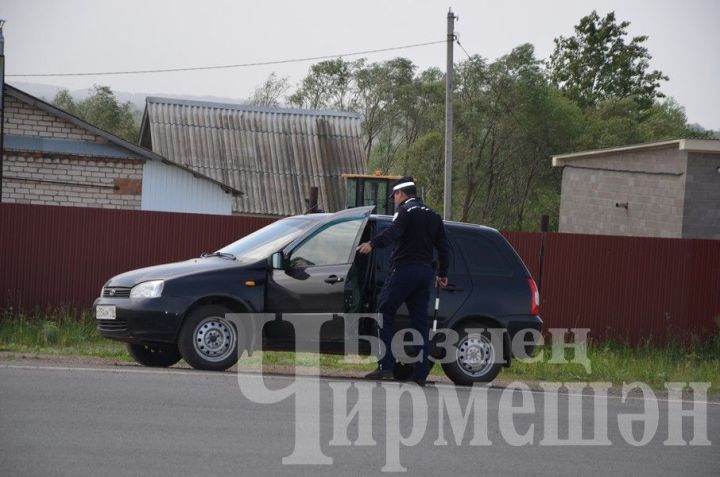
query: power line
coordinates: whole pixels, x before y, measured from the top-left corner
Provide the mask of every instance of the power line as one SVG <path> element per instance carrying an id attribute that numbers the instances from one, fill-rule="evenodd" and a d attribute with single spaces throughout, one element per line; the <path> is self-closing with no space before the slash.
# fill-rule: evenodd
<path id="1" fill-rule="evenodd" d="M 42 73 L 20 74 L 7 74 L 6 77 L 50 77 L 89 76 L 124 75 L 141 74 L 166 73 L 174 72 L 193 71 L 236 68 L 273 65 L 330 59 L 352 56 L 414 48 L 442 43 L 446 43 L 447 39 L 438 41 L 428 42 L 379 49 L 369 50 L 333 55 L 328 55 L 290 59 L 238 64 L 195 67 L 124 71 L 98 72 L 72 73 Z"/>
<path id="2" fill-rule="evenodd" d="M 465 49 L 459 41 L 457 41 L 457 43 L 469 59 L 471 59 L 471 56 Z"/>
<path id="3" fill-rule="evenodd" d="M 455 38 L 456 43 L 457 43 L 469 59 L 471 59 L 471 57 L 462 45 L 459 40 L 459 35 L 456 35 Z"/>

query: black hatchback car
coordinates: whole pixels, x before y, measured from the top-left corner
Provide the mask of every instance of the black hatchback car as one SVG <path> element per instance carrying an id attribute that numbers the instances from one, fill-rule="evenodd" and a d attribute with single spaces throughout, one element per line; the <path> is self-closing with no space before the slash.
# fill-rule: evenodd
<path id="1" fill-rule="evenodd" d="M 389 249 L 376 249 L 369 255 L 355 254 L 356 246 L 389 225 L 392 217 L 371 215 L 373 207 L 359 207 L 332 214 L 315 214 L 289 217 L 273 223 L 217 251 L 196 259 L 135 270 L 110 278 L 94 305 L 99 333 L 105 337 L 126 342 L 131 356 L 145 366 L 171 366 L 183 358 L 196 369 L 224 370 L 234 365 L 242 351 L 260 348 L 267 350 L 299 350 L 293 325 L 282 319 L 283 314 L 303 313 L 324 321 L 319 333 L 319 351 L 330 353 L 345 353 L 348 334 L 344 331 L 344 314 L 368 315 L 357 321 L 357 337 L 377 335 L 374 317 L 377 296 L 389 271 Z M 442 367 L 453 382 L 465 385 L 493 380 L 503 367 L 511 364 L 510 342 L 519 332 L 524 341 L 533 335 L 528 330 L 541 331 L 542 321 L 538 315 L 539 297 L 536 285 L 521 259 L 500 233 L 488 227 L 446 221 L 446 228 L 451 248 L 448 286 L 439 292 L 439 309 L 435 312 L 432 300 L 429 318 L 438 331 L 452 330 L 453 343 L 442 342 Z M 227 318 L 235 313 L 276 314 L 276 318 L 263 323 L 260 343 L 250 337 L 251 326 Z M 397 314 L 396 330 L 410 328 L 404 305 Z M 355 348 L 361 355 L 371 352 L 363 339 Z M 430 333 L 438 341 L 443 332 Z"/>

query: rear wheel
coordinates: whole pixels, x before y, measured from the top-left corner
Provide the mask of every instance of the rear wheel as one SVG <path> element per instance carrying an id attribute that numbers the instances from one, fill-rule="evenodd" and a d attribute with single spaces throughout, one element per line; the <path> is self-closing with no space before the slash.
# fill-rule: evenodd
<path id="1" fill-rule="evenodd" d="M 453 360 L 442 364 L 442 366 L 447 376 L 456 384 L 470 386 L 478 382 L 492 382 L 502 369 L 502 349 L 497 349 L 493 343 L 489 331 L 478 332 L 486 326 L 475 321 L 460 325 L 456 330 L 459 335 L 458 344 L 450 352 Z"/>
<path id="2" fill-rule="evenodd" d="M 145 366 L 154 367 L 168 367 L 177 363 L 182 357 L 177 347 L 173 345 L 163 346 L 153 346 L 142 344 L 134 344 L 128 343 L 127 348 L 130 355 L 139 363 Z"/>
<path id="3" fill-rule="evenodd" d="M 238 331 L 233 323 L 226 319 L 226 314 L 233 312 L 223 306 L 215 305 L 207 305 L 194 310 L 186 319 L 180 334 L 178 346 L 183 358 L 195 369 L 222 371 L 228 369 L 238 361 Z"/>

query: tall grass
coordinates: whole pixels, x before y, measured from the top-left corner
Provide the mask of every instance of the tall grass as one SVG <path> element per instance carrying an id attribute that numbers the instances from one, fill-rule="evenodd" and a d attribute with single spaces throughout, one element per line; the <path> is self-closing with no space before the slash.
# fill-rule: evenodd
<path id="1" fill-rule="evenodd" d="M 0 314 L 0 351 L 93 356 L 129 360 L 123 344 L 103 338 L 96 332 L 96 324 L 93 316 L 87 313 L 77 314 L 63 310 L 57 310 L 49 313 L 13 314 L 6 311 Z"/>
<path id="2" fill-rule="evenodd" d="M 572 350 L 566 350 L 567 364 L 549 363 L 552 353 L 550 345 L 542 346 L 543 359 L 535 364 L 514 359 L 511 368 L 504 368 L 498 379 L 565 382 L 581 382 L 604 381 L 618 385 L 638 381 L 662 390 L 665 382 L 710 382 L 712 393 L 720 393 L 720 334 L 706 340 L 694 340 L 690 343 L 675 342 L 664 346 L 647 343 L 637 346 L 611 342 L 589 344 L 587 350 L 592 372 L 588 373 L 583 365 L 574 362 Z M 0 351 L 89 356 L 131 361 L 122 343 L 103 338 L 98 335 L 93 315 L 87 313 L 74 314 L 60 310 L 50 313 L 18 314 L 0 313 Z M 286 366 L 307 366 L 315 363 L 315 357 L 306 353 L 266 352 L 249 358 L 245 355 L 240 364 L 254 366 L 262 362 L 267 365 Z M 322 355 L 319 360 L 321 368 L 362 372 L 367 372 L 375 366 L 342 356 Z M 443 375 L 441 367 L 436 365 L 432 371 L 433 375 Z"/>
<path id="3" fill-rule="evenodd" d="M 504 370 L 501 376 L 505 378 L 551 381 L 604 381 L 619 385 L 636 381 L 645 383 L 655 388 L 662 388 L 665 382 L 710 382 L 712 392 L 720 392 L 720 336 L 716 335 L 710 339 L 686 344 L 673 343 L 663 346 L 645 344 L 637 346 L 611 342 L 589 344 L 588 353 L 590 373 L 580 364 L 572 362 L 572 352 L 567 355 L 568 364 L 550 364 L 551 350 L 549 346 L 541 348 L 545 355 L 542 363 L 513 362 L 511 368 Z"/>

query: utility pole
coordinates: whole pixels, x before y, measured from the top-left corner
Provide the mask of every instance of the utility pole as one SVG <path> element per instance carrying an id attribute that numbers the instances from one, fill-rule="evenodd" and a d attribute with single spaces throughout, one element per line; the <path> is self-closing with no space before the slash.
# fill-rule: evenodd
<path id="1" fill-rule="evenodd" d="M 5 90 L 4 86 L 5 74 L 4 37 L 2 32 L 5 20 L 0 19 L 0 202 L 2 202 L 2 186 L 4 162 L 4 114 L 5 110 L 4 103 L 4 96 Z"/>
<path id="2" fill-rule="evenodd" d="M 446 107 L 445 130 L 445 156 L 444 197 L 443 216 L 445 220 L 452 220 L 452 148 L 453 126 L 453 108 L 452 104 L 453 82 L 453 48 L 455 39 L 454 30 L 454 23 L 457 18 L 450 8 L 447 15 L 447 57 L 446 80 Z"/>

